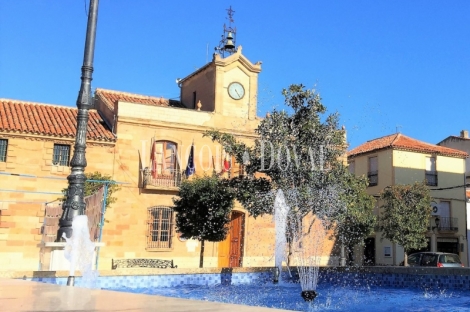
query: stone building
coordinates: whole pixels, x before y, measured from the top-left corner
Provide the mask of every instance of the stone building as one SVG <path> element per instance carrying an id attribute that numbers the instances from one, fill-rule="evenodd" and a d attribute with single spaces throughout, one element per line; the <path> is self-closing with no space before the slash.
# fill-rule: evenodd
<path id="1" fill-rule="evenodd" d="M 73 108 L 12 100 L 0 99 L 0 267 L 6 270 L 37 269 L 39 265 L 39 254 L 42 236 L 41 231 L 43 224 L 45 203 L 53 202 L 62 197 L 61 190 L 67 186 L 66 176 L 70 173 L 69 163 L 75 138 L 76 118 L 77 110 Z M 97 111 L 91 111 L 88 124 L 87 143 L 88 171 L 112 172 L 116 138 L 103 121 Z"/>
<path id="2" fill-rule="evenodd" d="M 106 212 L 102 235 L 103 246 L 99 254 L 99 269 L 110 269 L 112 259 L 131 258 L 149 258 L 173 260 L 178 267 L 198 267 L 200 242 L 180 239 L 175 231 L 172 204 L 182 178 L 182 171 L 186 168 L 190 149 L 194 145 L 194 162 L 196 174 L 221 172 L 227 155 L 220 146 L 201 134 L 206 130 L 216 129 L 230 133 L 248 143 L 253 141 L 259 120 L 256 115 L 258 75 L 262 69 L 260 63 L 253 64 L 243 55 L 240 46 L 236 53 L 224 58 L 215 53 L 211 62 L 178 82 L 181 89 L 181 101 L 177 101 L 97 88 L 94 95 L 94 110 L 90 111 L 87 139 L 87 172 L 99 171 L 119 182 L 121 189 L 116 193 L 117 201 Z M 77 110 L 73 108 L 5 99 L 0 99 L 0 265 L 2 269 L 33 270 L 38 268 L 45 203 L 52 202 L 61 197 L 61 190 L 67 187 L 68 166 L 73 150 Z M 273 264 L 273 226 L 271 216 L 252 218 L 238 204 L 232 214 L 231 231 L 226 240 L 219 243 L 206 243 L 204 265 L 208 267 L 265 266 Z M 231 160 L 231 175 L 241 174 L 241 167 Z"/>

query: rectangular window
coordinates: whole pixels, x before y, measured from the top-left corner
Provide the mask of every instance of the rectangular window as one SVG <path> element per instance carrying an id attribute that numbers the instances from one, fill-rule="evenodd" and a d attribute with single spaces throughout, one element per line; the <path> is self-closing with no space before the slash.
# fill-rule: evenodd
<path id="1" fill-rule="evenodd" d="M 390 257 L 392 256 L 391 251 L 392 253 L 391 248 L 390 246 L 386 246 L 385 248 L 384 246 L 384 257 Z"/>
<path id="2" fill-rule="evenodd" d="M 6 139 L 0 139 L 0 162 L 6 162 L 7 156 L 8 140 Z"/>
<path id="3" fill-rule="evenodd" d="M 375 156 L 369 158 L 369 162 L 368 166 L 369 166 L 368 174 L 369 186 L 374 186 L 378 185 L 378 160 L 377 156 Z"/>
<path id="4" fill-rule="evenodd" d="M 62 166 L 69 166 L 70 145 L 56 144 L 54 144 L 53 155 L 53 165 Z"/>
<path id="5" fill-rule="evenodd" d="M 438 184 L 437 174 L 436 165 L 436 157 L 426 157 L 426 162 L 425 177 L 426 185 L 431 186 L 437 186 Z"/>
<path id="6" fill-rule="evenodd" d="M 147 248 L 158 249 L 165 249 L 172 248 L 173 226 L 174 213 L 172 207 L 158 206 L 148 208 L 148 221 Z"/>
<path id="7" fill-rule="evenodd" d="M 355 174 L 355 161 L 350 161 L 348 165 L 350 173 Z"/>

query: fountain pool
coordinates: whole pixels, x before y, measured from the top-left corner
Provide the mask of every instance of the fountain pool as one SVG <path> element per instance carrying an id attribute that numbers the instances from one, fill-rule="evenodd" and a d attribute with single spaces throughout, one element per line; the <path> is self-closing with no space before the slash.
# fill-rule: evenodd
<path id="1" fill-rule="evenodd" d="M 280 284 L 273 284 L 273 268 L 244 268 L 222 269 L 213 268 L 197 269 L 141 269 L 100 271 L 100 275 L 97 279 L 96 287 L 109 290 L 230 303 L 277 308 L 300 311 L 447 311 L 470 311 L 470 268 L 426 268 L 394 267 L 342 268 L 323 268 L 319 269 L 318 296 L 313 303 L 306 303 L 300 296 L 301 289 L 295 269 L 292 268 L 293 278 L 284 270 Z M 61 276 L 57 276 L 58 272 L 35 272 L 34 276 L 26 279 L 35 281 L 65 285 L 68 271 Z M 77 277 L 75 284 L 83 287 L 81 278 Z"/>
<path id="2" fill-rule="evenodd" d="M 339 287 L 322 283 L 318 287 L 319 294 L 313 303 L 306 303 L 300 296 L 301 286 L 297 283 L 284 283 L 278 284 L 222 285 L 206 287 L 195 285 L 183 285 L 174 287 L 158 288 L 132 288 L 121 287 L 114 290 L 155 295 L 238 304 L 276 308 L 298 311 L 374 311 L 465 311 L 470 311 L 470 293 L 463 291 L 439 291 L 405 288 L 363 287 L 345 286 Z"/>

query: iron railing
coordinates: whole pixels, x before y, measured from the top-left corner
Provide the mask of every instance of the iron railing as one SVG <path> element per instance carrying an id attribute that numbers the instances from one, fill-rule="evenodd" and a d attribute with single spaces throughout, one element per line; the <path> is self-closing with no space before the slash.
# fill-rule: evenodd
<path id="1" fill-rule="evenodd" d="M 438 184 L 438 176 L 436 171 L 427 171 L 426 169 L 425 173 L 425 177 L 426 185 L 431 186 L 437 186 Z"/>
<path id="2" fill-rule="evenodd" d="M 167 188 L 178 187 L 181 185 L 182 177 L 182 173 L 178 170 L 165 170 L 161 173 L 153 172 L 149 169 L 144 169 L 144 186 L 150 186 Z"/>
<path id="3" fill-rule="evenodd" d="M 439 226 L 436 228 L 440 231 L 458 231 L 458 218 L 446 217 L 439 217 Z M 434 223 L 436 221 L 431 221 L 431 223 Z"/>
<path id="4" fill-rule="evenodd" d="M 90 240 L 94 242 L 98 242 L 100 238 L 100 232 L 102 213 L 102 209 L 104 198 L 104 186 L 92 195 L 85 197 L 84 199 L 86 207 L 85 212 L 88 218 L 88 224 L 90 236 Z M 57 232 L 59 228 L 59 220 L 63 211 L 63 203 L 46 204 L 43 225 L 41 228 L 42 240 L 43 243 L 55 242 L 57 237 Z"/>
<path id="5" fill-rule="evenodd" d="M 368 174 L 369 186 L 374 186 L 378 185 L 378 171 L 369 171 Z"/>

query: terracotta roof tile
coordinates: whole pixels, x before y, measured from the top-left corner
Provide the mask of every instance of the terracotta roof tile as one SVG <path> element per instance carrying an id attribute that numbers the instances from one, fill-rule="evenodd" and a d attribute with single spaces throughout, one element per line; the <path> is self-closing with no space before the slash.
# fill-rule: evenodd
<path id="1" fill-rule="evenodd" d="M 74 138 L 76 133 L 76 123 L 77 109 L 68 107 L 6 99 L 0 99 L 0 131 L 7 132 L 14 132 L 54 136 L 61 137 Z M 111 142 L 115 141 L 115 137 L 99 115 L 95 110 L 90 110 L 88 124 L 87 139 L 97 141 L 106 141 Z"/>
<path id="2" fill-rule="evenodd" d="M 161 106 L 171 106 L 170 100 L 162 98 L 142 95 L 124 92 L 97 88 L 95 92 L 95 97 L 99 97 L 110 109 L 114 110 L 116 105 L 119 101 L 143 104 Z"/>
<path id="3" fill-rule="evenodd" d="M 436 145 L 417 140 L 399 133 L 397 133 L 368 141 L 365 143 L 355 148 L 348 152 L 348 157 L 353 157 L 378 150 L 391 148 L 401 150 L 405 150 L 424 153 L 429 153 L 447 156 L 458 157 L 465 158 L 469 156 L 466 152 Z"/>

